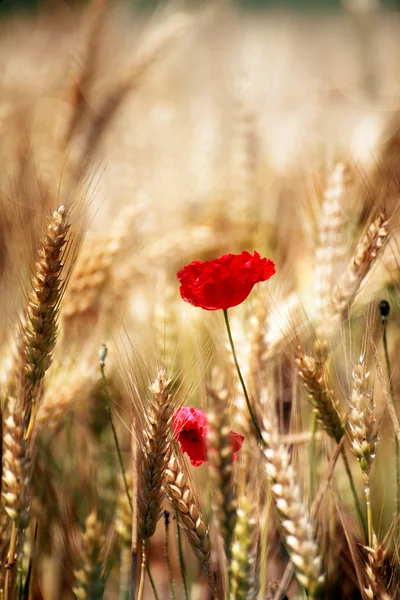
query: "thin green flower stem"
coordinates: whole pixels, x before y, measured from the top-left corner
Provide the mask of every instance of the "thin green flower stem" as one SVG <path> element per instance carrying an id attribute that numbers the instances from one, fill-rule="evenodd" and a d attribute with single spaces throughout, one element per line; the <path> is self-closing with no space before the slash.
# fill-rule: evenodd
<path id="1" fill-rule="evenodd" d="M 399 523 L 400 513 L 400 453 L 399 442 L 396 435 L 394 433 L 395 451 L 396 479 L 396 522 Z M 386 367 L 388 376 L 390 396 L 392 401 L 393 407 L 395 406 L 395 396 L 392 378 L 391 375 L 391 366 L 388 348 L 386 328 L 387 326 L 387 320 L 384 320 L 382 329 L 383 335 L 383 342 L 385 357 Z"/>
<path id="2" fill-rule="evenodd" d="M 102 377 L 104 394 L 106 401 L 106 407 L 113 435 L 114 441 L 116 447 L 118 458 L 119 463 L 123 478 L 125 490 L 129 503 L 132 512 L 133 514 L 133 505 L 132 500 L 130 495 L 124 466 L 121 452 L 115 428 L 112 417 L 111 406 L 111 399 L 108 390 L 107 382 L 105 374 L 104 363 L 100 363 L 100 368 Z"/>
<path id="3" fill-rule="evenodd" d="M 147 561 L 146 568 L 147 574 L 149 578 L 149 579 L 152 589 L 154 595 L 156 600 L 159 600 L 159 598 L 155 584 L 154 580 L 152 576 L 149 564 Z"/>
<path id="4" fill-rule="evenodd" d="M 310 454 L 310 470 L 309 474 L 310 484 L 310 490 L 309 505 L 311 506 L 312 502 L 314 498 L 315 491 L 314 468 L 315 457 L 316 447 L 316 435 L 318 428 L 317 412 L 313 409 L 311 428 Z"/>
<path id="5" fill-rule="evenodd" d="M 246 403 L 252 422 L 257 433 L 257 437 L 264 447 L 266 446 L 266 443 L 262 436 L 261 430 L 259 426 L 256 418 L 253 412 L 250 402 L 247 390 L 241 372 L 236 353 L 229 322 L 227 309 L 223 309 L 224 317 L 233 357 L 236 368 L 242 387 L 245 398 Z"/>
<path id="6" fill-rule="evenodd" d="M 164 511 L 165 536 L 164 540 L 165 540 L 164 550 L 165 554 L 165 558 L 169 577 L 170 591 L 171 599 L 176 600 L 175 590 L 172 570 L 169 553 L 169 515 L 168 511 Z"/>
<path id="7" fill-rule="evenodd" d="M 179 561 L 181 576 L 182 581 L 184 590 L 184 596 L 185 600 L 189 600 L 189 596 L 188 591 L 186 579 L 186 569 L 184 559 L 182 543 L 178 514 L 175 510 L 176 525 L 177 529 L 177 541 Z"/>
<path id="8" fill-rule="evenodd" d="M 364 535 L 366 542 L 368 539 L 368 531 L 364 516 L 363 515 L 361 505 L 357 494 L 348 460 L 345 450 L 344 446 L 342 446 L 341 451 L 342 456 L 349 481 L 350 486 L 354 500 L 355 505 L 362 527 Z"/>

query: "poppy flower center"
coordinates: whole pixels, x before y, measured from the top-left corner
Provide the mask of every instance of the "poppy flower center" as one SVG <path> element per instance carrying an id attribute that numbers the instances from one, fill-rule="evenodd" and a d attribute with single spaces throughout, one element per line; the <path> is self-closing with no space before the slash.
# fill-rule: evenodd
<path id="1" fill-rule="evenodd" d="M 202 441 L 202 440 L 199 435 L 199 431 L 195 429 L 186 429 L 188 430 L 184 430 L 179 433 L 179 437 L 181 437 L 187 441 L 193 442 L 194 443 Z"/>

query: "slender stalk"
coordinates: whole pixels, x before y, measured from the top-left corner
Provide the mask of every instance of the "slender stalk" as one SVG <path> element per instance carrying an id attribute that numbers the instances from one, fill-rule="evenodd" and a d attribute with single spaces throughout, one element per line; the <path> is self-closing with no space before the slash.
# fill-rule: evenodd
<path id="1" fill-rule="evenodd" d="M 395 396 L 392 378 L 391 375 L 391 365 L 389 353 L 388 348 L 386 328 L 387 330 L 387 317 L 385 318 L 382 317 L 382 323 L 383 343 L 385 358 L 386 366 L 388 377 L 390 394 L 393 406 L 395 406 Z M 398 523 L 400 516 L 400 451 L 399 442 L 395 433 L 394 437 L 395 447 L 396 482 L 396 522 Z"/>
<path id="2" fill-rule="evenodd" d="M 143 600 L 144 590 L 145 579 L 147 563 L 146 547 L 143 544 L 142 549 L 142 557 L 140 575 L 140 580 L 138 594 L 137 600 Z"/>
<path id="3" fill-rule="evenodd" d="M 317 412 L 313 409 L 311 428 L 310 453 L 310 470 L 309 475 L 310 485 L 310 489 L 309 506 L 311 506 L 314 496 L 315 492 L 314 467 L 316 447 L 316 435 L 318 427 Z"/>
<path id="4" fill-rule="evenodd" d="M 152 576 L 149 564 L 147 562 L 146 568 L 147 574 L 149 578 L 150 583 L 156 600 L 159 600 L 159 598 L 155 584 L 154 580 Z M 139 597 L 138 600 L 140 600 Z"/>
<path id="5" fill-rule="evenodd" d="M 251 406 L 247 390 L 241 372 L 236 353 L 229 322 L 227 309 L 224 309 L 223 312 L 229 340 L 236 368 L 242 387 L 247 407 L 258 438 L 262 445 L 266 447 L 265 441 L 263 438 L 260 428 L 255 415 Z"/>
<path id="6" fill-rule="evenodd" d="M 361 506 L 356 490 L 354 482 L 348 460 L 347 456 L 345 452 L 344 446 L 341 447 L 341 452 L 349 482 L 353 497 L 355 505 L 362 527 L 366 541 L 368 541 L 368 531 L 364 516 L 363 515 Z"/>
<path id="7" fill-rule="evenodd" d="M 364 490 L 366 502 L 367 512 L 367 520 L 368 534 L 367 545 L 372 548 L 373 540 L 372 514 L 371 505 L 370 482 L 369 476 L 366 472 L 364 475 Z"/>
<path id="8" fill-rule="evenodd" d="M 184 560 L 182 543 L 180 527 L 179 522 L 179 517 L 177 511 L 175 511 L 176 522 L 177 530 L 177 538 L 178 552 L 180 568 L 181 576 L 182 581 L 184 590 L 184 596 L 185 600 L 189 600 L 189 596 L 188 591 L 186 579 L 186 569 Z"/>
<path id="9" fill-rule="evenodd" d="M 11 535 L 9 549 L 7 557 L 7 565 L 5 581 L 5 600 L 8 600 L 9 598 L 10 587 L 12 579 L 12 570 L 15 563 L 15 556 L 17 545 L 17 529 L 15 520 L 13 520 L 12 525 Z"/>
<path id="10" fill-rule="evenodd" d="M 170 590 L 171 599 L 176 600 L 175 590 L 173 577 L 172 570 L 169 553 L 169 523 L 170 515 L 169 511 L 165 510 L 164 511 L 165 538 L 165 545 L 164 550 L 168 573 L 169 576 Z"/>
<path id="11" fill-rule="evenodd" d="M 107 382 L 105 372 L 105 363 L 104 363 L 106 352 L 105 346 L 101 346 L 100 352 L 102 351 L 104 355 L 100 355 L 100 369 L 102 378 L 104 395 L 106 402 L 106 407 L 113 435 L 114 441 L 116 447 L 118 459 L 124 483 L 125 490 L 129 503 L 132 512 L 133 514 L 133 505 L 127 481 L 126 474 L 123 462 L 122 455 L 112 417 L 111 406 L 111 399 L 108 390 Z"/>

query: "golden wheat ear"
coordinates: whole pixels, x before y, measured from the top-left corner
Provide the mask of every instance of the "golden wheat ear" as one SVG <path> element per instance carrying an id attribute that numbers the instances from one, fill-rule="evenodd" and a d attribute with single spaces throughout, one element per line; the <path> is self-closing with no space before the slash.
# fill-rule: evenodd
<path id="1" fill-rule="evenodd" d="M 88 516 L 85 521 L 85 526 L 81 538 L 81 544 L 79 556 L 79 560 L 80 564 L 78 569 L 74 571 L 75 580 L 74 593 L 78 600 L 85 600 L 95 597 L 102 597 L 104 591 L 103 566 L 103 559 L 102 555 L 106 541 L 103 532 L 103 526 L 98 518 L 97 513 L 94 509 Z"/>
<path id="2" fill-rule="evenodd" d="M 225 387 L 218 388 L 215 383 L 208 391 L 211 407 L 209 414 L 209 443 L 208 456 L 210 467 L 209 471 L 212 488 L 212 494 L 213 516 L 218 530 L 224 542 L 225 553 L 228 563 L 231 558 L 233 537 L 236 521 L 237 502 L 235 485 L 233 477 L 233 451 L 231 443 L 229 412 L 230 408 Z"/>
<path id="3" fill-rule="evenodd" d="M 295 470 L 292 464 L 288 450 L 280 442 L 276 432 L 270 420 L 264 419 L 263 437 L 266 442 L 267 446 L 264 452 L 266 476 L 270 484 L 273 498 L 280 520 L 284 541 L 296 570 L 296 576 L 299 582 L 307 591 L 309 597 L 316 598 L 324 587 L 325 577 L 323 570 L 322 558 L 315 535 L 315 526 L 302 500 Z"/>
<path id="4" fill-rule="evenodd" d="M 151 398 L 146 412 L 142 415 L 143 425 L 143 437 L 142 456 L 140 461 L 141 467 L 141 474 L 138 503 L 138 533 L 139 541 L 145 546 L 154 533 L 162 510 L 161 506 L 164 495 L 163 484 L 171 441 L 171 419 L 174 408 L 173 398 L 169 390 L 169 384 L 164 371 L 160 371 L 155 380 L 150 386 Z"/>
<path id="5" fill-rule="evenodd" d="M 366 230 L 361 236 L 358 242 L 348 265 L 346 269 L 333 289 L 331 296 L 331 311 L 333 316 L 344 315 L 348 310 L 356 297 L 361 285 L 378 257 L 381 253 L 384 246 L 388 239 L 389 233 L 389 222 L 384 212 L 381 212 L 370 224 Z"/>
<path id="6" fill-rule="evenodd" d="M 178 522 L 177 526 L 181 528 L 193 551 L 200 563 L 201 567 L 212 587 L 214 586 L 211 564 L 211 545 L 207 520 L 192 483 L 180 459 L 173 455 L 169 459 L 165 474 L 166 484 L 166 491 L 168 499 L 175 510 L 178 518 Z"/>

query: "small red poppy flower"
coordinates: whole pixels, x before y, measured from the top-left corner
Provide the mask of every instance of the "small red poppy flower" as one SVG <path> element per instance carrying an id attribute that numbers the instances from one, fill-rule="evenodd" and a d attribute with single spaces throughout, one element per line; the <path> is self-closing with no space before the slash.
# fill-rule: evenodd
<path id="1" fill-rule="evenodd" d="M 183 407 L 176 410 L 172 418 L 175 439 L 179 441 L 182 451 L 188 455 L 193 466 L 198 466 L 207 461 L 208 431 L 208 417 L 207 413 L 199 409 L 192 407 Z M 231 432 L 231 441 L 233 452 L 232 462 L 235 462 L 239 451 L 244 441 L 244 436 L 235 432 Z"/>
<path id="2" fill-rule="evenodd" d="M 226 310 L 240 304 L 247 298 L 255 284 L 269 279 L 275 272 L 275 264 L 269 258 L 261 258 L 257 251 L 252 255 L 244 250 L 241 254 L 227 254 L 213 260 L 204 262 L 197 260 L 182 268 L 177 274 L 180 284 L 180 291 L 182 299 L 195 306 L 208 310 Z"/>

